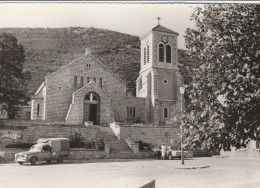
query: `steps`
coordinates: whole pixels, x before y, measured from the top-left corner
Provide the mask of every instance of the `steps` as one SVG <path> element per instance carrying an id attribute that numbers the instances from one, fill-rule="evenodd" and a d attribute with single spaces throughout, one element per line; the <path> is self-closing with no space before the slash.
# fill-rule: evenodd
<path id="1" fill-rule="evenodd" d="M 111 128 L 109 127 L 103 127 L 97 126 L 98 129 L 97 136 L 98 139 L 103 139 L 105 143 L 110 143 L 110 154 L 108 158 L 115 159 L 134 159 L 141 158 L 136 154 L 134 154 L 125 141 L 126 140 L 118 140 L 118 139 L 114 134 Z"/>

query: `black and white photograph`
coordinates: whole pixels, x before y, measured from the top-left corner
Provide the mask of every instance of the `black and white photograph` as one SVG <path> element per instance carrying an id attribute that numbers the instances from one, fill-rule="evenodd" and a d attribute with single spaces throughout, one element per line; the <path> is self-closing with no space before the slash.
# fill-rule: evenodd
<path id="1" fill-rule="evenodd" d="M 168 188 L 260 188 L 260 22 L 260 1 L 245 2 L 241 1 L 124 1 L 32 2 L 0 2 L 0 188 Z"/>

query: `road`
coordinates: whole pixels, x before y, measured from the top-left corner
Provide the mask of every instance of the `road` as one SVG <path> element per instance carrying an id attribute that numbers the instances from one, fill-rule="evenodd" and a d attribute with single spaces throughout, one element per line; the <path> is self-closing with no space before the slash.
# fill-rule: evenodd
<path id="1" fill-rule="evenodd" d="M 43 163 L 32 166 L 29 164 L 21 165 L 14 163 L 0 164 L 0 188 L 29 188 L 33 187 L 42 188 L 110 188 L 136 188 L 147 183 L 152 180 L 156 180 L 156 188 L 205 188 L 253 188 L 260 187 L 260 159 L 243 159 L 221 158 L 195 158 L 192 160 L 186 160 L 184 166 L 181 165 L 179 160 L 92 160 L 81 163 L 65 163 L 61 164 L 53 163 L 49 164 Z M 194 170 L 192 167 L 196 167 Z"/>

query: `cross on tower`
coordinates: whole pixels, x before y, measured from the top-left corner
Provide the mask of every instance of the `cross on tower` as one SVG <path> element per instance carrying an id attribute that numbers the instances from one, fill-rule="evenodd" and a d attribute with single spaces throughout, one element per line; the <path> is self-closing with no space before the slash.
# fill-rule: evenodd
<path id="1" fill-rule="evenodd" d="M 158 16 L 157 20 L 158 18 L 158 25 L 160 25 L 160 20 L 162 19 Z"/>

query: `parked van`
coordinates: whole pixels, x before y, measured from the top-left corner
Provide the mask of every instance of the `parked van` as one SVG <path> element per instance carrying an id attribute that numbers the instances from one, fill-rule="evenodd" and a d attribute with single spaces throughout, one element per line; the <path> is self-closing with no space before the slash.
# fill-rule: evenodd
<path id="1" fill-rule="evenodd" d="M 68 157 L 69 153 L 69 139 L 67 138 L 42 138 L 37 140 L 37 144 L 33 145 L 30 149 L 29 151 L 25 152 L 16 153 L 15 156 L 15 161 L 22 165 L 24 163 L 30 162 L 33 166 L 38 161 L 46 161 L 49 163 L 53 160 L 57 160 L 58 163 L 62 163 L 64 159 Z"/>

